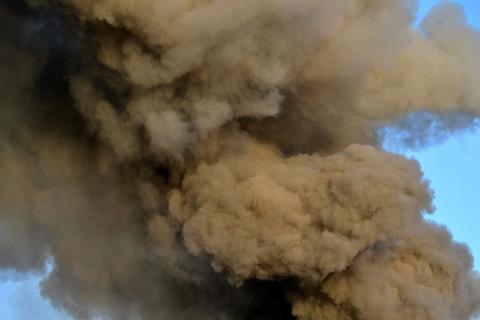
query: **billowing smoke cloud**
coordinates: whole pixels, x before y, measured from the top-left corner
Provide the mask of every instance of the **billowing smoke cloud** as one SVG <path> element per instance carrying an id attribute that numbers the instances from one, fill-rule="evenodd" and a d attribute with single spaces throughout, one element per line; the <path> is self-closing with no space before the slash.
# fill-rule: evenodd
<path id="1" fill-rule="evenodd" d="M 466 320 L 480 311 L 480 281 L 472 269 L 472 259 L 467 247 L 454 242 L 447 230 L 424 219 L 424 215 L 433 212 L 431 192 L 417 162 L 382 151 L 380 127 L 395 124 L 400 131 L 408 130 L 408 144 L 418 146 L 448 132 L 474 125 L 480 110 L 480 34 L 468 25 L 461 7 L 447 2 L 434 9 L 417 30 L 414 26 L 416 3 L 412 0 L 243 0 L 65 0 L 20 2 L 6 0 L 1 6 L 0 53 L 2 60 L 0 135 L 0 268 L 20 272 L 41 271 L 50 260 L 54 268 L 42 285 L 42 295 L 77 319 L 279 319 Z M 433 126 L 414 115 L 429 114 L 444 125 Z"/>

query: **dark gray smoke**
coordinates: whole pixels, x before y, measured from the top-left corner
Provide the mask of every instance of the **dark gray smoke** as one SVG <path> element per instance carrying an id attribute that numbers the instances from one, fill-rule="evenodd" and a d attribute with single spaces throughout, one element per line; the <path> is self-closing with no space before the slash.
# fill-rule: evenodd
<path id="1" fill-rule="evenodd" d="M 106 0 L 2 1 L 0 5 L 0 98 L 0 268 L 19 272 L 40 271 L 51 259 L 54 268 L 41 285 L 44 296 L 77 319 L 272 319 L 467 320 L 480 309 L 480 281 L 472 269 L 472 259 L 467 247 L 453 242 L 447 230 L 424 219 L 432 211 L 432 192 L 417 163 L 381 150 L 381 127 L 389 125 L 407 146 L 421 147 L 458 130 L 473 127 L 480 110 L 480 35 L 467 24 L 461 7 L 448 2 L 434 9 L 417 30 L 413 26 L 416 3 L 410 0 L 241 0 Z"/>

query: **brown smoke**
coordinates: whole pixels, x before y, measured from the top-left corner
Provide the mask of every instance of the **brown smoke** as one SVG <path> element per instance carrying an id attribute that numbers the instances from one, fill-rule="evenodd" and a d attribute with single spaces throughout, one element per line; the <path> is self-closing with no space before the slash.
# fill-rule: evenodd
<path id="1" fill-rule="evenodd" d="M 271 319 L 468 320 L 480 310 L 480 281 L 473 271 L 469 249 L 453 241 L 447 230 L 424 219 L 424 215 L 433 212 L 431 192 L 417 162 L 381 150 L 381 126 L 400 125 L 405 117 L 422 112 L 435 114 L 456 129 L 471 125 L 480 112 L 480 34 L 468 25 L 461 7 L 447 2 L 434 9 L 417 30 L 414 26 L 416 3 L 412 0 L 63 0 L 1 5 L 0 55 L 15 57 L 10 63 L 2 63 L 0 134 L 0 268 L 23 272 L 42 269 L 50 258 L 54 268 L 42 285 L 43 295 L 78 319 Z M 409 134 L 413 146 L 424 141 L 427 123 L 419 122 Z M 447 120 L 460 114 L 465 121 Z M 433 136 L 449 128 L 440 126 Z"/>

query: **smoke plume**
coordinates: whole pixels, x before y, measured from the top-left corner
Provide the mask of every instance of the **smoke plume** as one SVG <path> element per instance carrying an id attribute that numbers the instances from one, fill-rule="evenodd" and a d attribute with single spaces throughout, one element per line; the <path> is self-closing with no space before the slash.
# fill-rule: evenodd
<path id="1" fill-rule="evenodd" d="M 0 268 L 20 272 L 42 272 L 50 260 L 54 269 L 42 283 L 42 295 L 77 319 L 185 319 L 238 320 L 246 319 L 353 320 L 466 320 L 480 312 L 480 282 L 467 246 L 454 242 L 446 229 L 424 218 L 433 212 L 433 194 L 417 162 L 382 150 L 382 127 L 391 126 L 407 137 L 404 142 L 411 147 L 434 142 L 451 132 L 474 126 L 480 113 L 480 33 L 468 26 L 463 9 L 455 3 L 442 2 L 415 28 L 415 0 L 79 0 L 23 1 L 5 0 L 0 3 L 0 134 Z"/>

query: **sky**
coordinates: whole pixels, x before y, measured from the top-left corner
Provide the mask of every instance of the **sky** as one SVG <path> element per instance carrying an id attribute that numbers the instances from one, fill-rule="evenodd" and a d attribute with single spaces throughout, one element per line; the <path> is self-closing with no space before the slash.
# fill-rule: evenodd
<path id="1" fill-rule="evenodd" d="M 478 223 L 480 216 L 478 201 L 480 174 L 478 167 L 480 163 L 480 130 L 475 131 L 471 130 L 459 133 L 436 145 L 417 151 L 405 151 L 404 155 L 417 159 L 420 163 L 425 175 L 435 193 L 434 203 L 437 211 L 429 218 L 435 221 L 447 225 L 457 241 L 468 243 L 475 260 L 475 268 L 480 271 L 480 238 L 478 234 Z M 48 272 L 48 267 L 44 274 L 32 274 L 19 276 L 8 272 L 0 272 L 0 320 L 30 320 L 34 319 L 51 320 L 73 320 L 65 314 L 54 309 L 47 300 L 42 298 L 39 285 L 42 279 Z M 464 7 L 470 23 L 480 29 L 480 0 L 458 0 Z M 437 3 L 442 0 L 421 0 L 418 15 L 419 20 Z"/>

